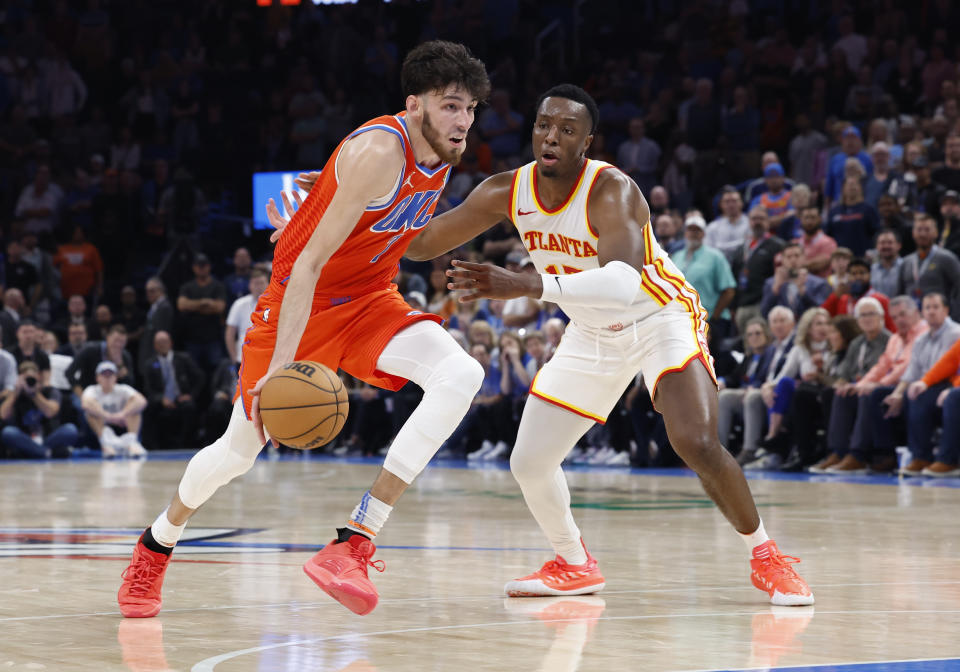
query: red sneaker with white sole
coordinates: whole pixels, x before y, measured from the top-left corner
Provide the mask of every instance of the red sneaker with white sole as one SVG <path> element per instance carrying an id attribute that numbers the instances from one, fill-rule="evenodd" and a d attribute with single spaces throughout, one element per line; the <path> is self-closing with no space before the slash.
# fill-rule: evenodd
<path id="1" fill-rule="evenodd" d="M 781 606 L 805 606 L 814 604 L 814 597 L 808 585 L 795 571 L 792 565 L 801 561 L 796 557 L 781 555 L 774 541 L 770 540 L 754 548 L 753 557 L 750 561 L 752 571 L 751 578 L 753 586 L 769 594 L 771 604 Z"/>
<path id="2" fill-rule="evenodd" d="M 122 573 L 123 582 L 118 592 L 118 601 L 122 615 L 127 618 L 147 618 L 155 616 L 160 610 L 162 605 L 161 590 L 164 577 L 172 555 L 152 551 L 143 545 L 142 534 L 135 547 L 130 565 Z"/>
<path id="3" fill-rule="evenodd" d="M 355 613 L 365 615 L 373 611 L 378 602 L 378 592 L 368 577 L 367 567 L 372 566 L 380 572 L 384 571 L 384 561 L 370 561 L 377 548 L 370 540 L 361 535 L 354 535 L 347 541 L 339 543 L 335 540 L 328 544 L 302 566 L 306 574 L 326 593 Z"/>
<path id="4" fill-rule="evenodd" d="M 587 562 L 581 565 L 570 565 L 559 555 L 553 560 L 547 562 L 536 573 L 507 582 L 504 593 L 512 597 L 526 597 L 580 595 L 595 593 L 603 589 L 606 581 L 599 570 L 597 561 L 587 551 Z"/>

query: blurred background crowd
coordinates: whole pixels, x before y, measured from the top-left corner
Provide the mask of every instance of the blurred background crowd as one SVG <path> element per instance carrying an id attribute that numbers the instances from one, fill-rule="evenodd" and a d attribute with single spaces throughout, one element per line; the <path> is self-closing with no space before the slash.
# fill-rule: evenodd
<path id="1" fill-rule="evenodd" d="M 907 475 L 960 475 L 960 326 L 949 317 L 960 314 L 960 73 L 960 9 L 953 2 L 735 0 L 376 2 L 339 6 L 260 7 L 249 1 L 9 0 L 0 14 L 0 219 L 3 235 L 0 376 L 4 389 L 0 443 L 6 456 L 61 456 L 82 445 L 118 455 L 172 447 L 198 447 L 225 427 L 236 380 L 240 344 L 253 304 L 270 276 L 268 232 L 252 228 L 251 174 L 256 171 L 321 169 L 332 148 L 360 122 L 401 108 L 398 75 L 404 53 L 421 40 L 439 37 L 465 43 L 486 63 L 495 89 L 469 134 L 467 151 L 438 208 L 455 207 L 484 177 L 531 161 L 530 130 L 538 93 L 563 80 L 583 85 L 598 101 L 602 119 L 588 156 L 616 164 L 636 181 L 648 199 L 655 235 L 697 290 L 710 317 L 711 345 L 720 381 L 720 437 L 745 467 L 844 473 L 896 470 L 898 446 L 909 450 L 899 466 Z M 508 456 L 529 382 L 556 347 L 567 319 L 557 307 L 526 299 L 460 304 L 444 287 L 449 255 L 430 263 L 404 263 L 395 281 L 411 304 L 438 313 L 488 374 L 465 423 L 444 447 L 445 454 L 490 460 Z M 570 459 L 595 464 L 657 466 L 677 463 L 640 375 L 605 425 L 592 429 Z M 354 383 L 349 425 L 329 450 L 351 454 L 380 453 L 419 399 L 412 385 L 393 395 Z M 507 220 L 455 255 L 534 272 L 511 223 Z"/>

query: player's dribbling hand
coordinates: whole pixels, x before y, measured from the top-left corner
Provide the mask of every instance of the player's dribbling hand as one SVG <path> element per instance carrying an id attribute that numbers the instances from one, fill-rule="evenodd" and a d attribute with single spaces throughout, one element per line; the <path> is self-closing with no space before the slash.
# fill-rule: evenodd
<path id="1" fill-rule="evenodd" d="M 264 431 L 262 419 L 260 413 L 260 406 L 259 402 L 262 389 L 268 379 L 275 369 L 272 369 L 265 374 L 257 383 L 253 389 L 248 390 L 252 400 L 251 405 L 250 416 L 261 444 L 265 446 L 268 442 Z"/>
<path id="2" fill-rule="evenodd" d="M 452 279 L 447 285 L 448 289 L 466 292 L 458 298 L 461 303 L 473 301 L 483 298 L 506 299 L 528 296 L 532 298 L 539 298 L 542 294 L 542 281 L 538 273 L 515 273 L 490 264 L 480 264 L 458 260 L 454 260 L 450 263 L 455 267 L 446 271 L 447 277 Z"/>

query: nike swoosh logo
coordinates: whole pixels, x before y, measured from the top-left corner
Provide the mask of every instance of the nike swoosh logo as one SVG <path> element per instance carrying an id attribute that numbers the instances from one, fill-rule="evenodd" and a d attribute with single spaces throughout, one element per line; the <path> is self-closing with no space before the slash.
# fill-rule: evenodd
<path id="1" fill-rule="evenodd" d="M 556 283 L 561 294 L 562 294 L 562 286 L 559 282 L 559 277 L 557 276 L 553 276 Z"/>
<path id="2" fill-rule="evenodd" d="M 531 211 L 525 212 L 518 208 L 517 212 L 518 216 L 522 216 L 526 215 L 535 214 L 536 211 Z"/>

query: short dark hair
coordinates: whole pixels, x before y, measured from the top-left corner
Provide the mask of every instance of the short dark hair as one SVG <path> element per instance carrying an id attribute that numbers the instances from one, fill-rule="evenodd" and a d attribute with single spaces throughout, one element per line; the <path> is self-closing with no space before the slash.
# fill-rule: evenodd
<path id="1" fill-rule="evenodd" d="M 489 96 L 491 84 L 484 64 L 472 55 L 468 48 L 461 44 L 440 40 L 434 40 L 420 44 L 408 53 L 403 63 L 401 73 L 401 87 L 404 97 L 411 95 L 419 95 L 442 90 L 451 84 L 456 84 L 467 90 L 471 96 L 481 102 Z"/>
<path id="2" fill-rule="evenodd" d="M 251 277 L 261 277 L 266 279 L 269 281 L 270 277 L 270 273 L 264 268 L 255 266 L 251 271 Z"/>
<path id="3" fill-rule="evenodd" d="M 794 248 L 799 248 L 802 253 L 803 248 L 801 244 L 797 242 L 790 241 L 781 249 L 781 253 L 785 252 L 787 249 Z"/>
<path id="4" fill-rule="evenodd" d="M 898 243 L 902 244 L 902 237 L 899 231 L 895 229 L 891 228 L 886 228 L 877 233 L 876 240 L 882 235 L 887 234 L 893 235 Z"/>
<path id="5" fill-rule="evenodd" d="M 943 293 L 935 291 L 931 291 L 923 295 L 923 301 L 929 297 L 933 296 L 937 297 L 943 306 L 949 308 L 949 303 L 946 297 Z"/>
<path id="6" fill-rule="evenodd" d="M 583 89 L 575 85 L 566 83 L 552 87 L 542 94 L 537 101 L 534 112 L 538 111 L 545 99 L 551 97 L 558 97 L 565 98 L 584 105 L 587 109 L 591 118 L 591 134 L 596 133 L 599 123 L 599 109 L 593 97 Z"/>
<path id="7" fill-rule="evenodd" d="M 127 334 L 127 330 L 123 324 L 118 323 L 110 326 L 106 332 L 106 336 L 109 336 L 114 333 L 120 333 L 126 336 Z"/>
<path id="8" fill-rule="evenodd" d="M 848 263 L 848 271 L 854 267 L 860 267 L 866 269 L 869 273 L 870 269 L 870 265 L 864 258 L 860 257 L 855 257 Z"/>

